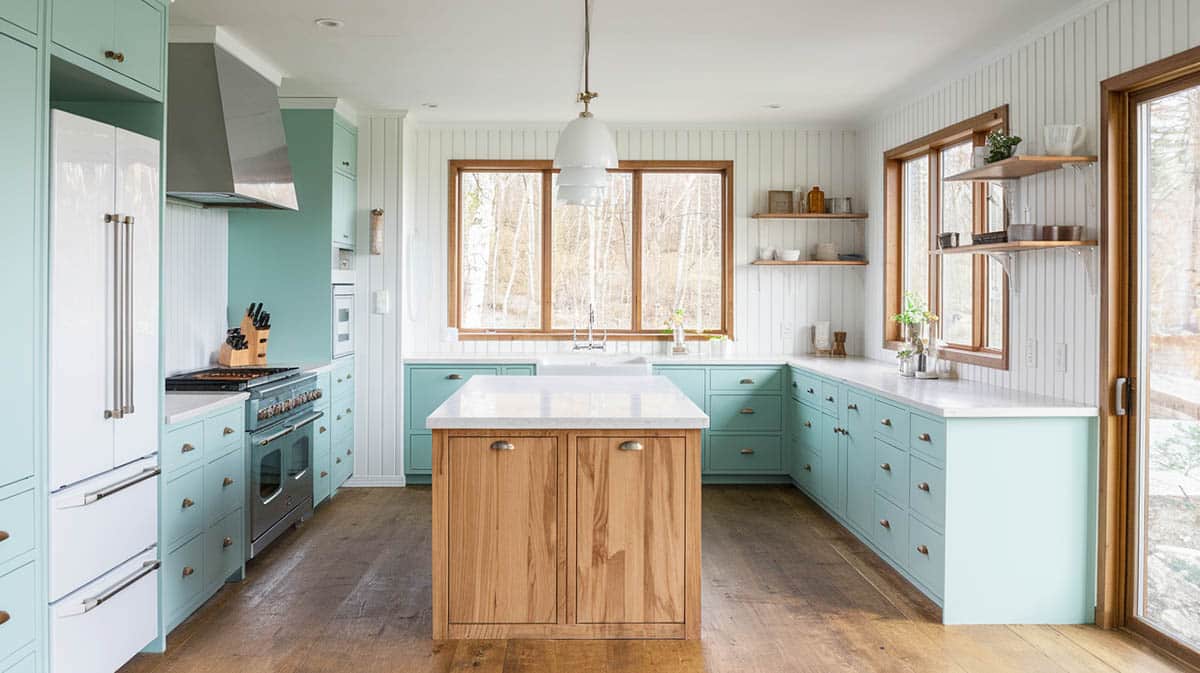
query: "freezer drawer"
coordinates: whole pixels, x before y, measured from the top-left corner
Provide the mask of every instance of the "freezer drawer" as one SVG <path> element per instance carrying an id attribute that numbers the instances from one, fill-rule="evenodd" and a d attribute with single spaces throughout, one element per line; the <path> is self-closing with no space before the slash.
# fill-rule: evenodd
<path id="1" fill-rule="evenodd" d="M 133 463 L 51 494 L 49 523 L 50 541 L 48 556 L 50 560 L 49 600 L 53 602 L 72 592 L 144 550 L 156 544 L 158 531 L 158 470 L 154 458 Z"/>
<path id="2" fill-rule="evenodd" d="M 118 669 L 156 637 L 158 622 L 158 572 L 157 549 L 151 549 L 128 561 L 54 604 L 50 608 L 50 673 L 110 673 Z"/>

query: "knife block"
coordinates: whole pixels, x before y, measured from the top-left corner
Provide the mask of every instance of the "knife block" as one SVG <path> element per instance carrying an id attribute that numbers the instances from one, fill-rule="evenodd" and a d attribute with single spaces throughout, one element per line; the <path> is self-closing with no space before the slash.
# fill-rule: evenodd
<path id="1" fill-rule="evenodd" d="M 267 352 L 270 329 L 262 330 L 255 328 L 252 320 L 247 316 L 243 316 L 240 326 L 240 330 L 247 340 L 248 348 L 241 350 L 234 350 L 226 343 L 222 343 L 217 362 L 223 366 L 265 366 L 267 362 Z"/>

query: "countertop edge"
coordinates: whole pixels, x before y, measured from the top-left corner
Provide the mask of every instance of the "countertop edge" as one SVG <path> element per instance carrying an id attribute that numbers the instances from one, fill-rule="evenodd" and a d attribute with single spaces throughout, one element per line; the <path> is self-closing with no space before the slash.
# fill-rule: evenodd
<path id="1" fill-rule="evenodd" d="M 249 393 L 241 392 L 206 393 L 188 392 L 175 392 L 167 391 L 165 395 L 163 421 L 164 425 L 174 425 L 202 417 L 215 410 L 224 407 L 242 403 L 249 399 Z M 168 413 L 166 408 L 171 397 L 179 401 L 186 397 L 195 399 L 196 404 L 187 406 L 174 412 Z"/>

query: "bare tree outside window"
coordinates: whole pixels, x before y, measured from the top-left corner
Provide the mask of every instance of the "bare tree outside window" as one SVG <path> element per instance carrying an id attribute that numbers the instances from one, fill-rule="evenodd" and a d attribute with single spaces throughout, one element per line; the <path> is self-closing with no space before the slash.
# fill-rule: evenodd
<path id="1" fill-rule="evenodd" d="M 462 291 L 462 326 L 470 328 L 503 329 L 539 328 L 541 324 L 541 267 L 540 263 L 542 206 L 542 177 L 541 173 L 491 172 L 464 173 L 462 188 Z"/>
<path id="2" fill-rule="evenodd" d="M 589 306 L 595 306 L 596 327 L 604 329 L 629 329 L 632 321 L 632 173 L 610 173 L 608 190 L 604 202 L 598 207 L 589 207 L 555 204 L 552 219 L 553 244 L 551 260 L 553 283 L 552 329 L 569 329 L 587 326 Z"/>
<path id="3" fill-rule="evenodd" d="M 721 260 L 722 238 L 722 180 L 718 173 L 647 173 L 643 176 L 642 259 L 642 329 L 663 328 L 674 311 L 682 307 L 685 328 L 689 330 L 719 330 L 721 326 L 722 276 Z"/>

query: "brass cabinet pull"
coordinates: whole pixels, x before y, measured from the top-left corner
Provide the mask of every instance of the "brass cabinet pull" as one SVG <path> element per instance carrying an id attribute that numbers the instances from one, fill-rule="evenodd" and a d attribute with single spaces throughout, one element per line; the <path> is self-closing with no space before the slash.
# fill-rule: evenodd
<path id="1" fill-rule="evenodd" d="M 322 477 L 323 478 L 328 476 L 328 472 L 323 470 L 322 472 L 321 470 L 320 477 Z"/>
<path id="2" fill-rule="evenodd" d="M 342 416 L 340 414 L 335 417 L 336 422 L 342 420 Z"/>
<path id="3" fill-rule="evenodd" d="M 811 464 L 805 464 L 802 468 L 806 471 L 812 472 L 812 468 Z"/>
<path id="4" fill-rule="evenodd" d="M 745 385 L 752 385 L 755 383 L 754 379 L 750 378 L 742 378 L 739 383 Z"/>
<path id="5" fill-rule="evenodd" d="M 188 498 L 184 498 L 182 501 L 182 508 L 185 509 L 189 508 L 195 505 L 195 503 L 192 499 Z"/>
<path id="6" fill-rule="evenodd" d="M 892 468 L 891 468 L 890 464 L 885 462 L 880 464 L 880 468 L 885 471 L 889 471 L 890 472 Z"/>
<path id="7" fill-rule="evenodd" d="M 11 616 L 7 611 L 0 610 L 0 625 L 2 625 L 10 620 Z"/>
<path id="8" fill-rule="evenodd" d="M 345 413 L 348 415 L 352 413 L 352 408 L 346 408 Z"/>
<path id="9" fill-rule="evenodd" d="M 847 409 L 856 411 L 859 409 L 858 408 L 857 404 L 851 403 L 847 405 Z"/>
<path id="10" fill-rule="evenodd" d="M 798 388 L 798 383 L 795 382 L 791 382 L 793 383 L 791 384 L 793 388 Z"/>
<path id="11" fill-rule="evenodd" d="M 754 449 L 752 448 L 743 448 L 739 451 L 741 455 L 751 455 L 755 453 Z"/>
<path id="12" fill-rule="evenodd" d="M 325 426 L 319 426 L 319 433 L 325 433 L 327 430 Z"/>
<path id="13" fill-rule="evenodd" d="M 812 422 L 810 421 L 805 421 L 803 425 L 804 425 L 805 428 L 811 428 L 812 426 Z"/>
<path id="14" fill-rule="evenodd" d="M 224 478 L 222 483 L 223 487 L 228 487 L 234 484 L 234 479 L 228 476 Z"/>
<path id="15" fill-rule="evenodd" d="M 755 413 L 754 409 L 749 407 L 745 407 L 747 408 L 742 408 L 739 413 L 745 415 L 751 415 Z"/>
<path id="16" fill-rule="evenodd" d="M 232 538 L 230 537 L 225 537 L 223 540 L 223 548 L 227 548 L 232 546 L 233 542 Z"/>
<path id="17" fill-rule="evenodd" d="M 7 531 L 0 530 L 0 542 L 2 542 L 8 539 L 9 539 L 10 535 Z"/>
<path id="18" fill-rule="evenodd" d="M 235 432 L 233 428 L 226 426 L 223 430 L 223 435 L 230 435 L 234 433 Z"/>
<path id="19" fill-rule="evenodd" d="M 195 572 L 194 568 L 190 566 L 185 566 L 182 571 L 182 576 L 187 577 L 191 575 Z"/>
<path id="20" fill-rule="evenodd" d="M 347 449 L 346 451 L 346 455 L 348 456 L 352 455 L 352 451 L 351 449 Z"/>
<path id="21" fill-rule="evenodd" d="M 186 453 L 195 450 L 195 446 L 189 443 L 184 443 L 181 448 L 181 453 Z"/>
<path id="22" fill-rule="evenodd" d="M 930 492 L 930 485 L 926 482 L 921 482 L 916 485 L 916 489 L 926 492 Z"/>
<path id="23" fill-rule="evenodd" d="M 826 396 L 825 399 L 826 401 L 831 402 L 831 403 L 836 401 L 834 397 L 832 396 Z"/>
<path id="24" fill-rule="evenodd" d="M 809 394 L 815 394 L 815 390 L 812 388 L 810 387 L 806 389 L 806 392 Z"/>
<path id="25" fill-rule="evenodd" d="M 881 519 L 879 522 L 880 526 L 886 529 L 890 529 L 890 522 L 886 519 Z"/>
<path id="26" fill-rule="evenodd" d="M 492 450 L 505 451 L 511 451 L 515 449 L 514 445 L 510 442 L 501 440 L 492 443 L 490 447 Z"/>
<path id="27" fill-rule="evenodd" d="M 125 55 L 121 52 L 117 52 L 112 50 L 106 50 L 104 53 L 105 58 L 116 61 L 119 63 L 123 63 L 125 59 Z"/>
<path id="28" fill-rule="evenodd" d="M 923 544 L 916 545 L 916 551 L 924 555 L 928 555 L 929 551 L 927 546 Z"/>
<path id="29" fill-rule="evenodd" d="M 342 383 L 343 381 L 343 379 L 339 377 L 339 378 L 336 379 L 336 383 Z"/>
<path id="30" fill-rule="evenodd" d="M 920 441 L 929 442 L 931 441 L 931 436 L 927 433 L 921 433 L 921 434 L 917 436 Z"/>
<path id="31" fill-rule="evenodd" d="M 462 378 L 462 374 L 452 373 L 448 374 L 445 378 L 448 380 L 461 380 Z"/>
<path id="32" fill-rule="evenodd" d="M 336 457 L 335 459 L 335 463 L 339 464 L 342 462 L 342 458 L 340 457 Z"/>
<path id="33" fill-rule="evenodd" d="M 351 379 L 352 379 L 352 374 L 347 374 L 345 378 L 346 378 L 347 381 Z"/>
<path id="34" fill-rule="evenodd" d="M 890 418 L 884 418 L 879 422 L 884 426 L 890 427 L 892 426 L 892 422 Z"/>
<path id="35" fill-rule="evenodd" d="M 618 448 L 622 451 L 641 451 L 645 448 L 642 443 L 637 441 L 627 441 L 621 443 Z"/>

